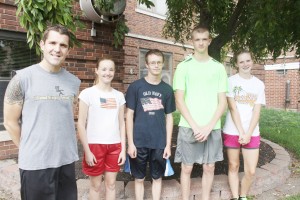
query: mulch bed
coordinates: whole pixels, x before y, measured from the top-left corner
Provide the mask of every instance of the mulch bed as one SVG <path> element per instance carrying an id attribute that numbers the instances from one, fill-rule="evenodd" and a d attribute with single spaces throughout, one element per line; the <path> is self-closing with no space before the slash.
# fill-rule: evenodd
<path id="1" fill-rule="evenodd" d="M 172 143 L 172 155 L 170 159 L 173 168 L 175 173 L 173 176 L 165 177 L 162 178 L 165 180 L 175 179 L 179 180 L 180 178 L 181 163 L 174 163 L 174 158 L 176 147 L 178 128 L 177 126 L 174 126 L 173 132 Z M 270 162 L 274 159 L 276 154 L 275 153 L 273 149 L 267 144 L 263 142 L 261 142 L 260 149 L 260 154 L 258 163 L 258 167 Z M 228 160 L 226 154 L 224 150 L 224 160 L 221 162 L 217 162 L 216 164 L 215 171 L 215 175 L 226 174 L 227 174 L 228 168 Z M 82 159 L 83 155 L 83 151 L 82 146 L 79 141 L 78 146 L 78 147 L 80 159 L 76 164 L 76 175 L 77 179 L 81 179 L 88 178 L 87 176 L 82 173 L 81 166 Z M 119 171 L 117 178 L 117 181 L 123 181 L 126 183 L 129 181 L 133 181 L 134 179 L 131 175 L 122 171 L 122 168 L 120 173 Z M 202 175 L 202 165 L 196 164 L 195 164 L 192 172 L 191 177 L 201 177 Z M 243 172 L 243 165 L 242 154 L 240 157 L 240 172 Z M 151 180 L 151 177 L 147 175 L 146 180 Z"/>

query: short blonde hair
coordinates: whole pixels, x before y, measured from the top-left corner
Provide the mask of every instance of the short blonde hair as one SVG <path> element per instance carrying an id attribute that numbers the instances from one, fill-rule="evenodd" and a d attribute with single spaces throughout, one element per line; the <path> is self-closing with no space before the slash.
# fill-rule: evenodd
<path id="1" fill-rule="evenodd" d="M 195 27 L 194 27 L 191 33 L 191 37 L 193 40 L 193 35 L 195 32 L 200 33 L 206 32 L 206 30 L 209 34 L 209 38 L 212 38 L 211 35 L 209 28 L 203 25 L 199 25 Z"/>

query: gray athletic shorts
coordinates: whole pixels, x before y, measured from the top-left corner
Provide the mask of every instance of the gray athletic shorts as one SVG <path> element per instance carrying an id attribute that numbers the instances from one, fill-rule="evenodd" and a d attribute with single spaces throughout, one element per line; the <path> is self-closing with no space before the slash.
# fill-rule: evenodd
<path id="1" fill-rule="evenodd" d="M 192 165 L 195 163 L 204 164 L 208 164 L 223 160 L 223 151 L 221 131 L 220 129 L 212 131 L 209 135 L 207 140 L 203 142 L 198 142 L 194 137 L 193 132 L 191 128 L 183 127 L 179 127 L 177 142 L 177 147 L 176 149 L 174 162 L 179 163 L 181 162 L 186 165 Z"/>

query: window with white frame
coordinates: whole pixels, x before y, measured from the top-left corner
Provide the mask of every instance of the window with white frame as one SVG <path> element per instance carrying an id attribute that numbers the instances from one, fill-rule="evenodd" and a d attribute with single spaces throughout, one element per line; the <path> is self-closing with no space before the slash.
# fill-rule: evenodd
<path id="1" fill-rule="evenodd" d="M 164 56 L 164 63 L 162 73 L 162 80 L 167 83 L 171 85 L 172 83 L 172 71 L 173 65 L 172 63 L 173 57 L 172 53 L 167 53 L 163 52 Z M 145 64 L 145 57 L 146 53 L 150 50 L 146 49 L 140 49 L 139 54 L 139 58 L 140 74 L 140 78 L 142 78 L 146 76 L 148 72 L 148 71 Z"/>
<path id="2" fill-rule="evenodd" d="M 155 6 L 151 7 L 152 8 L 147 8 L 146 5 L 142 4 L 138 4 L 137 7 L 137 11 L 143 13 L 143 14 L 147 14 L 152 16 L 165 19 L 166 18 L 166 14 L 168 10 L 167 7 L 166 0 L 151 0 Z"/>

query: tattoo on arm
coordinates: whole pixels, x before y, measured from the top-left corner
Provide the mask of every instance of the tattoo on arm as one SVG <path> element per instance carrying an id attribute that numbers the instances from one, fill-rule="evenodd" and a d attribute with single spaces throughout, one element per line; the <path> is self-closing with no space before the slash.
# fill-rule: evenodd
<path id="1" fill-rule="evenodd" d="M 16 76 L 12 78 L 12 79 L 8 85 L 5 93 L 4 102 L 11 105 L 16 104 L 20 105 L 21 107 L 23 104 L 24 98 L 21 90 L 20 83 L 20 82 L 17 76 Z"/>
<path id="2" fill-rule="evenodd" d="M 78 95 L 76 96 L 74 96 L 73 100 L 73 104 L 74 106 L 78 106 L 78 101 L 79 103 L 78 99 Z"/>

